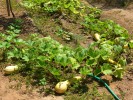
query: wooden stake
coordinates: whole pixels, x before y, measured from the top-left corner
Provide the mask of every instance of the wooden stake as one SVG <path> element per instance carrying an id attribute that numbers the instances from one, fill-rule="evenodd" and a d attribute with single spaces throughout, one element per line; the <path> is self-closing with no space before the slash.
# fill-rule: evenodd
<path id="1" fill-rule="evenodd" d="M 8 16 L 10 16 L 10 11 L 12 15 L 14 18 L 15 16 L 12 10 L 11 1 L 10 0 L 6 0 L 7 10 Z"/>

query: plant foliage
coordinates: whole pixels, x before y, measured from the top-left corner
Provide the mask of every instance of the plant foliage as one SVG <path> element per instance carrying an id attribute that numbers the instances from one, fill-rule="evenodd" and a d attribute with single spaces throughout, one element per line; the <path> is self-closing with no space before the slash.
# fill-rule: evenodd
<path id="1" fill-rule="evenodd" d="M 128 42 L 128 34 L 127 30 L 122 27 L 114 22 L 110 20 L 106 20 L 102 21 L 98 19 L 98 17 L 102 11 L 98 9 L 93 7 L 88 7 L 84 5 L 78 0 L 24 0 L 22 5 L 29 9 L 36 10 L 40 10 L 47 13 L 54 14 L 56 13 L 64 15 L 69 15 L 73 14 L 77 16 L 81 16 L 85 21 L 81 23 L 83 27 L 87 34 L 91 34 L 93 37 L 95 33 L 100 34 L 100 40 L 96 41 L 92 43 L 86 48 L 80 46 L 74 49 L 70 48 L 71 47 L 64 46 L 49 36 L 45 37 L 41 37 L 37 34 L 33 34 L 25 39 L 26 40 L 19 38 L 19 33 L 21 32 L 21 28 L 19 22 L 10 25 L 8 30 L 4 33 L 0 33 L 0 51 L 2 52 L 0 56 L 5 60 L 11 60 L 14 64 L 19 64 L 20 72 L 30 76 L 36 80 L 32 80 L 42 85 L 46 85 L 48 83 L 52 83 L 71 78 L 73 76 L 77 74 L 82 74 L 80 75 L 85 76 L 88 74 L 101 75 L 99 74 L 110 75 L 114 75 L 115 77 L 122 78 L 124 74 L 125 70 L 126 62 L 126 57 L 122 54 L 126 53 L 126 49 L 124 47 Z M 70 40 L 73 33 L 71 33 L 61 30 L 55 34 L 62 36 L 67 35 L 67 39 Z M 133 48 L 132 41 L 129 44 L 130 48 Z"/>

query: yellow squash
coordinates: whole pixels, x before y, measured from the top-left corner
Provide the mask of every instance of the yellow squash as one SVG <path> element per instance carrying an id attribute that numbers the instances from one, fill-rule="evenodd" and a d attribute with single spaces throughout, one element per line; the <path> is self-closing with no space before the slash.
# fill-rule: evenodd
<path id="1" fill-rule="evenodd" d="M 66 92 L 69 84 L 70 84 L 68 80 L 65 81 L 61 82 L 60 82 L 56 84 L 55 89 L 56 93 L 62 94 Z"/>
<path id="2" fill-rule="evenodd" d="M 14 66 L 7 66 L 4 70 L 5 74 L 11 74 L 18 70 L 18 66 L 16 65 Z"/>

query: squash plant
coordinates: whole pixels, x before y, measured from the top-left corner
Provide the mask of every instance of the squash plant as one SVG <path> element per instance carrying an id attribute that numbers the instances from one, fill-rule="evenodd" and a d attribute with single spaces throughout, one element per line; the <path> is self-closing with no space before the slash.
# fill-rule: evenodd
<path id="1" fill-rule="evenodd" d="M 98 19 L 98 15 L 99 15 L 101 11 L 96 9 L 92 7 L 88 7 L 88 13 L 85 13 L 86 7 L 78 0 L 25 0 L 22 4 L 30 9 L 36 10 L 37 9 L 48 13 L 53 14 L 57 13 L 65 15 L 65 14 L 83 15 L 84 22 L 82 24 L 87 34 L 95 35 L 93 34 L 100 34 L 100 39 L 92 43 L 86 48 L 80 46 L 74 49 L 64 46 L 50 37 L 51 36 L 45 37 L 40 38 L 37 34 L 33 34 L 25 40 L 18 37 L 18 36 L 21 31 L 19 26 L 11 24 L 7 30 L 6 34 L 0 33 L 0 48 L 3 52 L 2 56 L 7 60 L 11 60 L 15 63 L 21 65 L 21 72 L 26 74 L 33 78 L 36 78 L 36 81 L 40 84 L 46 85 L 47 82 L 51 83 L 59 81 L 63 81 L 65 79 L 70 78 L 71 75 L 76 74 L 81 74 L 85 76 L 90 73 L 97 75 L 102 74 L 108 75 L 106 74 L 114 75 L 115 77 L 122 78 L 125 69 L 126 63 L 126 58 L 122 55 L 127 50 L 123 47 L 128 41 L 128 34 L 127 30 L 110 20 L 102 21 Z M 116 63 L 110 63 L 109 60 L 110 59 Z M 132 47 L 132 41 L 128 44 Z"/>
<path id="2" fill-rule="evenodd" d="M 96 75 L 103 74 L 107 75 L 109 74 L 119 78 L 123 78 L 122 77 L 124 73 L 126 64 L 126 58 L 121 55 L 125 52 L 122 46 L 127 40 L 127 35 L 122 35 L 127 33 L 117 34 L 120 39 L 112 40 L 111 36 L 107 41 L 105 37 L 101 37 L 100 41 L 97 41 L 92 43 L 86 48 L 81 47 L 81 46 L 74 49 L 64 46 L 58 42 L 52 39 L 50 36 L 46 37 L 40 37 L 36 34 L 33 34 L 30 36 L 25 40 L 22 39 L 18 37 L 18 31 L 16 32 L 13 30 L 18 28 L 12 25 L 10 27 L 5 34 L 1 33 L 0 34 L 0 48 L 3 52 L 4 53 L 0 56 L 3 56 L 5 60 L 11 60 L 15 64 L 19 64 L 21 68 L 20 71 L 21 72 L 26 74 L 32 78 L 36 78 L 31 80 L 35 81 L 41 85 L 45 85 L 48 83 L 62 81 L 65 79 L 68 79 L 75 74 L 81 74 L 85 76 L 90 73 L 92 73 Z M 108 59 L 112 59 L 117 63 L 112 63 L 108 62 Z M 107 37 L 108 39 L 108 34 Z"/>
<path id="3" fill-rule="evenodd" d="M 33 9 L 33 10 L 37 9 L 41 9 L 43 11 L 48 13 L 52 13 L 53 15 L 53 13 L 64 14 L 62 15 L 69 14 L 77 14 L 75 15 L 79 14 L 78 15 L 82 13 L 80 12 L 84 12 L 84 10 L 85 6 L 78 0 L 33 0 L 35 1 L 31 0 L 24 0 L 22 3 L 23 6 L 29 9 Z"/>

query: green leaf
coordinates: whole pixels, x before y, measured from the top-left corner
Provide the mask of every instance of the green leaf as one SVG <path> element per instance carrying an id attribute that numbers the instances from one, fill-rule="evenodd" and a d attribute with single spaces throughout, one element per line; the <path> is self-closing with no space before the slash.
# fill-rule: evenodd
<path id="1" fill-rule="evenodd" d="M 14 33 L 18 34 L 22 31 L 17 29 L 16 29 L 15 28 Z"/>
<path id="2" fill-rule="evenodd" d="M 37 59 L 41 61 L 50 61 L 50 59 L 46 56 L 38 56 Z"/>
<path id="3" fill-rule="evenodd" d="M 98 75 L 102 73 L 101 69 L 100 68 L 96 68 L 94 71 L 94 75 Z"/>
<path id="4" fill-rule="evenodd" d="M 119 60 L 119 64 L 124 67 L 128 64 L 127 63 L 126 59 L 125 59 L 121 57 Z"/>
<path id="5" fill-rule="evenodd" d="M 111 51 L 113 48 L 112 44 L 109 44 L 110 41 L 105 41 L 102 45 L 101 43 L 101 47 L 100 45 L 101 49 L 107 50 L 105 51 L 111 52 Z"/>
<path id="6" fill-rule="evenodd" d="M 113 73 L 112 70 L 112 66 L 109 64 L 103 64 L 103 66 L 101 66 L 101 70 L 103 74 L 108 75 Z"/>
<path id="7" fill-rule="evenodd" d="M 80 12 L 76 10 L 75 7 L 69 7 L 69 8 L 74 14 L 78 14 Z"/>
<path id="8" fill-rule="evenodd" d="M 74 64 L 77 63 L 76 59 L 72 57 L 69 57 L 68 60 L 72 63 L 70 64 Z"/>
<path id="9" fill-rule="evenodd" d="M 122 51 L 123 50 L 122 46 L 118 45 L 114 45 L 114 50 L 116 54 L 120 54 Z"/>
<path id="10" fill-rule="evenodd" d="M 3 42 L 0 44 L 0 48 L 5 48 L 5 49 L 10 47 L 12 45 L 8 42 Z"/>
<path id="11" fill-rule="evenodd" d="M 22 39 L 16 39 L 15 43 L 16 42 L 19 43 L 23 43 L 25 41 Z"/>
<path id="12" fill-rule="evenodd" d="M 58 54 L 55 58 L 55 62 L 56 62 L 64 66 L 64 67 L 68 65 L 68 56 L 67 58 L 66 54 Z"/>
<path id="13" fill-rule="evenodd" d="M 96 65 L 97 63 L 97 59 L 89 58 L 91 59 L 87 59 L 86 64 L 89 66 Z"/>
<path id="14" fill-rule="evenodd" d="M 122 68 L 117 68 L 113 73 L 114 76 L 118 78 L 123 78 L 124 73 L 124 69 Z"/>
<path id="15" fill-rule="evenodd" d="M 129 42 L 129 46 L 132 50 L 133 48 L 133 41 Z"/>
<path id="16" fill-rule="evenodd" d="M 114 25 L 118 27 L 115 27 L 114 32 L 118 35 L 120 35 L 122 32 L 121 27 L 118 25 Z"/>
<path id="17" fill-rule="evenodd" d="M 22 57 L 23 60 L 28 62 L 29 61 L 30 61 L 29 57 L 27 56 Z"/>
<path id="18" fill-rule="evenodd" d="M 10 41 L 14 38 L 11 36 L 7 36 L 6 39 L 8 41 Z"/>
<path id="19" fill-rule="evenodd" d="M 15 56 L 14 52 L 7 52 L 8 59 L 13 58 L 11 57 L 15 57 Z"/>
<path id="20" fill-rule="evenodd" d="M 89 57 L 94 58 L 98 58 L 100 56 L 99 51 L 100 50 L 95 50 L 91 48 L 90 48 L 88 52 Z"/>
<path id="21" fill-rule="evenodd" d="M 60 75 L 60 70 L 55 68 L 56 67 L 52 67 L 50 68 L 49 66 L 48 70 L 49 70 L 51 74 L 58 76 Z"/>
<path id="22" fill-rule="evenodd" d="M 76 63 L 72 65 L 72 69 L 78 69 L 80 66 L 80 64 L 78 63 Z"/>
<path id="23" fill-rule="evenodd" d="M 84 60 L 87 56 L 87 50 L 85 48 L 81 47 L 80 47 L 76 49 L 76 51 L 75 55 L 74 55 L 76 59 L 80 62 Z"/>
<path id="24" fill-rule="evenodd" d="M 81 67 L 79 73 L 83 75 L 87 75 L 87 74 L 91 73 L 92 70 L 90 69 L 86 66 L 85 65 L 82 69 Z"/>
<path id="25" fill-rule="evenodd" d="M 47 83 L 45 78 L 42 79 L 41 78 L 39 84 L 42 85 L 46 85 Z"/>
<path id="26" fill-rule="evenodd" d="M 99 53 L 100 53 L 100 57 L 101 56 L 103 60 L 107 60 L 109 57 L 110 59 L 111 53 L 103 49 L 101 49 Z"/>

